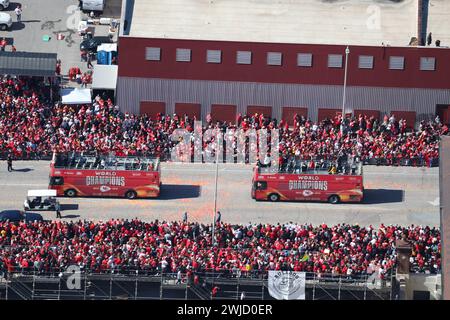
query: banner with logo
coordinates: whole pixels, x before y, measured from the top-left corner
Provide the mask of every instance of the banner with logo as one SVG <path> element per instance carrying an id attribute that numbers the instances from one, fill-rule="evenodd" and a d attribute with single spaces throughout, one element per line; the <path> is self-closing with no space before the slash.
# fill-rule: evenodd
<path id="1" fill-rule="evenodd" d="M 305 300 L 305 294 L 306 272 L 280 271 L 269 271 L 269 275 L 268 284 L 269 294 L 273 297 L 278 300 Z"/>

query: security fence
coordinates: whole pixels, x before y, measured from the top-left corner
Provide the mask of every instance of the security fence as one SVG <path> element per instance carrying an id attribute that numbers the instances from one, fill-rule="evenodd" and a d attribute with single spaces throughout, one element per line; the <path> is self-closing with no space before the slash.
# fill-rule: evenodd
<path id="1" fill-rule="evenodd" d="M 426 159 L 422 158 L 413 158 L 409 159 L 399 158 L 372 158 L 368 159 L 365 159 L 361 162 L 365 165 L 389 166 L 424 167 L 439 167 L 439 158 Z M 17 154 L 17 153 L 13 155 L 13 160 L 46 160 L 48 161 L 52 159 L 52 153 L 48 151 L 44 152 L 34 152 L 22 151 L 21 154 Z M 171 161 L 171 155 L 164 153 L 159 156 L 161 161 Z M 8 152 L 0 152 L 0 160 L 7 160 Z M 142 153 L 136 152 L 135 156 L 141 157 L 145 157 L 154 156 L 146 153 Z M 225 157 L 223 157 L 223 162 L 227 162 Z M 321 160 L 321 157 L 318 157 L 314 160 Z M 237 162 L 236 158 L 233 162 Z M 246 159 L 246 163 L 248 163 L 248 159 Z M 91 154 L 95 154 L 92 151 Z M 191 159 L 192 161 L 195 159 Z"/>
<path id="2" fill-rule="evenodd" d="M 230 300 L 272 300 L 268 288 L 267 272 L 238 272 L 234 273 L 212 272 L 195 272 L 190 275 L 184 274 L 148 272 L 130 269 L 120 273 L 112 271 L 102 272 L 76 271 L 70 267 L 63 272 L 59 270 L 45 271 L 37 271 L 33 269 L 10 271 L 0 281 L 0 300 L 135 300 L 158 300 L 162 299 L 183 300 L 209 300 L 213 299 Z M 306 273 L 306 300 L 383 300 L 396 299 L 398 288 L 395 274 L 391 272 L 382 278 L 368 274 L 347 276 L 328 274 Z M 218 292 L 213 293 L 215 286 Z"/>

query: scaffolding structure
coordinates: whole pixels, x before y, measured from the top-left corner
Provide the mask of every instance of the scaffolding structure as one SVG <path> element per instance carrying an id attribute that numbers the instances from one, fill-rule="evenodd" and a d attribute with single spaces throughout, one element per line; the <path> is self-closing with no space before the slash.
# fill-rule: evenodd
<path id="1" fill-rule="evenodd" d="M 163 273 L 145 274 L 137 271 L 126 274 L 118 274 L 113 271 L 105 273 L 92 273 L 86 272 L 76 275 L 77 281 L 73 279 L 74 273 L 44 274 L 26 274 L 19 272 L 10 274 L 7 279 L 0 280 L 0 300 L 160 300 L 164 299 L 179 300 L 210 300 L 214 299 L 229 300 L 249 299 L 254 300 L 269 300 L 274 299 L 269 295 L 267 275 L 250 276 L 234 275 L 219 273 L 196 273 L 198 281 L 193 281 L 194 275 L 188 279 L 185 274 Z M 394 272 L 383 280 L 367 275 L 349 277 L 324 274 L 307 273 L 305 291 L 307 300 L 388 300 L 396 298 L 396 278 Z M 219 288 L 216 295 L 212 294 L 214 286 Z"/>

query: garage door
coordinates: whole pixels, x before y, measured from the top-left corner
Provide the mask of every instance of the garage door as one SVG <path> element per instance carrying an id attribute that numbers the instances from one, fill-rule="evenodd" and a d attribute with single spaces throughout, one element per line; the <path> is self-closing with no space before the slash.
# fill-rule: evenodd
<path id="1" fill-rule="evenodd" d="M 162 102 L 144 101 L 140 101 L 140 114 L 146 114 L 151 117 L 153 118 L 159 113 L 165 114 L 166 110 L 165 109 L 165 104 L 166 103 Z"/>
<path id="2" fill-rule="evenodd" d="M 247 115 L 253 115 L 257 113 L 258 115 L 262 114 L 266 117 L 271 117 L 272 115 L 272 107 L 270 106 L 258 106 L 252 105 L 247 107 Z"/>
<path id="3" fill-rule="evenodd" d="M 369 118 L 373 116 L 376 119 L 380 120 L 380 111 L 376 110 L 365 110 L 355 109 L 354 112 L 354 116 L 357 117 L 361 114 L 361 115 L 366 116 L 370 117 Z"/>
<path id="4" fill-rule="evenodd" d="M 181 116 L 187 115 L 188 117 L 192 119 L 193 119 L 195 116 L 197 120 L 201 120 L 201 105 L 197 103 L 175 103 L 175 113 Z"/>
<path id="5" fill-rule="evenodd" d="M 319 108 L 318 111 L 318 120 L 319 122 L 327 118 L 329 119 L 333 119 L 336 115 L 341 114 L 341 109 L 322 108 Z"/>
<path id="6" fill-rule="evenodd" d="M 407 127 L 411 129 L 413 129 L 415 125 L 416 119 L 416 112 L 412 111 L 391 111 L 391 115 L 393 114 L 395 117 L 397 121 L 401 119 L 405 119 L 407 124 Z"/>
<path id="7" fill-rule="evenodd" d="M 286 122 L 287 122 L 289 126 L 293 126 L 293 120 L 295 115 L 304 116 L 306 119 L 308 114 L 308 109 L 304 107 L 283 107 L 282 110 L 282 119 Z"/>
<path id="8" fill-rule="evenodd" d="M 231 105 L 213 104 L 211 107 L 211 115 L 212 119 L 214 122 L 218 121 L 222 121 L 234 123 L 236 122 L 236 112 L 237 108 L 236 105 Z"/>

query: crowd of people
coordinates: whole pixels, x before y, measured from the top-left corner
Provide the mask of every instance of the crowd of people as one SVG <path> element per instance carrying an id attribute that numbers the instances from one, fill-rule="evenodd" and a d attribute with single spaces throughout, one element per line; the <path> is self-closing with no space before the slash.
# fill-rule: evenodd
<path id="1" fill-rule="evenodd" d="M 401 239 L 411 244 L 410 268 L 412 272 L 433 274 L 440 271 L 441 259 L 440 231 L 435 228 L 416 226 L 405 227 L 381 225 L 377 228 L 343 224 L 332 226 L 324 224 L 317 226 L 292 224 L 257 224 L 239 225 L 217 222 L 215 230 L 215 241 L 212 236 L 212 226 L 189 222 L 179 222 L 127 220 L 113 219 L 105 222 L 79 221 L 75 222 L 55 221 L 43 221 L 12 223 L 7 221 L 0 222 L 0 258 L 3 272 L 64 270 L 72 264 L 93 272 L 122 272 L 129 269 L 163 273 L 225 272 L 243 275 L 271 270 L 291 270 L 350 277 L 377 272 L 382 277 L 396 266 L 396 240 Z"/>
<path id="2" fill-rule="evenodd" d="M 178 115 L 167 115 L 159 114 L 153 117 L 123 113 L 119 109 L 110 99 L 97 97 L 92 105 L 74 106 L 50 103 L 45 97 L 42 84 L 32 79 L 3 76 L 0 80 L 0 154 L 12 153 L 17 158 L 28 158 L 34 156 L 49 156 L 53 151 L 62 152 L 93 152 L 108 153 L 113 152 L 117 155 L 129 155 L 144 154 L 169 158 L 172 149 L 179 141 L 171 141 L 170 136 L 176 129 L 184 129 L 193 134 L 195 118 Z M 404 160 L 411 165 L 419 163 L 430 166 L 439 158 L 438 144 L 440 136 L 449 133 L 448 127 L 440 122 L 438 118 L 433 121 L 422 121 L 418 129 L 408 133 L 406 120 L 385 116 L 382 122 L 375 118 L 361 115 L 343 120 L 339 116 L 316 123 L 296 114 L 293 126 L 288 126 L 287 122 L 269 118 L 256 114 L 251 115 L 238 116 L 236 123 L 213 122 L 209 114 L 202 129 L 219 129 L 225 132 L 228 128 L 253 129 L 279 129 L 280 137 L 280 161 L 294 155 L 303 159 L 320 158 L 335 160 L 341 156 L 356 158 L 360 160 L 383 159 L 385 164 L 397 164 Z"/>

